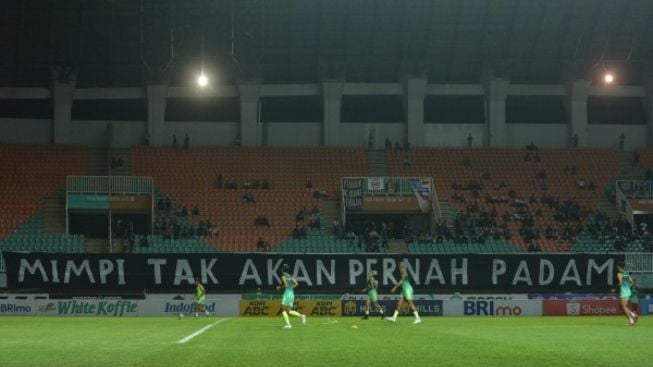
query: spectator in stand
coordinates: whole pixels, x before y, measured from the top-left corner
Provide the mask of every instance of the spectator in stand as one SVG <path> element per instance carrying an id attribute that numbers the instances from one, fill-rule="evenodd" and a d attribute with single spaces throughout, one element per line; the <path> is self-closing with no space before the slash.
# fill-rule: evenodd
<path id="1" fill-rule="evenodd" d="M 396 151 L 401 151 L 402 149 L 401 145 L 398 140 L 396 141 L 394 146 Z"/>
<path id="2" fill-rule="evenodd" d="M 172 144 L 173 148 L 177 148 L 178 146 L 178 142 L 177 138 L 175 134 L 173 134 L 173 142 Z"/>
<path id="3" fill-rule="evenodd" d="M 532 140 L 529 145 L 526 146 L 526 150 L 531 150 L 535 151 L 539 149 L 538 148 L 534 143 Z"/>
<path id="4" fill-rule="evenodd" d="M 216 181 L 216 185 L 218 189 L 222 189 L 224 184 L 223 181 L 223 177 L 221 173 L 218 173 Z"/>
<path id="5" fill-rule="evenodd" d="M 260 215 L 255 219 L 254 224 L 256 227 L 260 227 L 265 226 L 269 228 L 270 226 L 268 218 Z"/>
<path id="6" fill-rule="evenodd" d="M 327 197 L 327 195 L 326 191 L 317 189 L 319 190 L 317 190 L 313 191 L 313 197 L 317 199 L 323 199 Z"/>
<path id="7" fill-rule="evenodd" d="M 471 148 L 473 145 L 473 137 L 471 133 L 471 131 L 468 135 L 467 140 L 468 148 Z"/>
<path id="8" fill-rule="evenodd" d="M 190 144 L 190 140 L 188 135 L 186 132 L 184 139 L 184 149 L 189 149 Z"/>
<path id="9" fill-rule="evenodd" d="M 306 210 L 305 206 L 302 210 L 298 211 L 295 217 L 295 221 L 298 222 L 302 222 L 304 221 Z"/>
<path id="10" fill-rule="evenodd" d="M 577 185 L 578 189 L 583 190 L 586 188 L 586 184 L 585 180 L 582 177 L 577 180 Z"/>
<path id="11" fill-rule="evenodd" d="M 241 201 L 243 203 L 255 203 L 255 200 L 251 192 L 249 191 L 248 191 L 242 196 Z"/>
<path id="12" fill-rule="evenodd" d="M 199 209 L 197 205 L 195 205 L 192 209 L 191 213 L 193 217 L 194 216 L 199 216 L 200 214 L 200 213 Z"/>
<path id="13" fill-rule="evenodd" d="M 264 251 L 265 249 L 265 241 L 261 238 L 263 237 L 259 237 L 259 238 L 257 242 L 257 249 L 260 251 Z"/>
<path id="14" fill-rule="evenodd" d="M 306 189 L 310 191 L 313 189 L 313 184 L 311 180 L 307 180 L 305 184 Z"/>
<path id="15" fill-rule="evenodd" d="M 268 190 L 270 189 L 270 184 L 268 180 L 263 180 L 261 185 L 261 189 Z"/>
<path id="16" fill-rule="evenodd" d="M 392 149 L 392 143 L 390 139 L 388 138 L 386 138 L 385 141 L 385 149 L 387 150 Z"/>
<path id="17" fill-rule="evenodd" d="M 625 145 L 625 134 L 622 132 L 619 137 L 619 151 L 622 152 L 624 151 Z"/>
<path id="18" fill-rule="evenodd" d="M 402 165 L 404 169 L 405 168 L 411 167 L 411 161 L 409 157 L 407 156 L 405 156 L 402 161 Z"/>
<path id="19" fill-rule="evenodd" d="M 539 245 L 534 241 L 530 241 L 528 248 L 528 252 L 531 253 L 537 253 L 542 251 Z"/>
<path id="20" fill-rule="evenodd" d="M 572 137 L 572 147 L 578 147 L 579 145 L 579 139 L 578 134 L 574 133 Z"/>

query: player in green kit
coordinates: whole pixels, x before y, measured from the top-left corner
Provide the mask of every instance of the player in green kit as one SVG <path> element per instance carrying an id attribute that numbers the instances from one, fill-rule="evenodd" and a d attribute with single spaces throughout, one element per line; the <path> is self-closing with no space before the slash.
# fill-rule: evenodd
<path id="1" fill-rule="evenodd" d="M 628 307 L 628 302 L 632 295 L 631 287 L 634 285 L 634 280 L 632 279 L 627 271 L 625 271 L 625 264 L 621 262 L 617 264 L 617 275 L 620 297 L 621 307 L 624 313 L 628 320 L 628 325 L 633 326 L 635 325 L 639 317 L 639 316 Z"/>
<path id="2" fill-rule="evenodd" d="M 399 314 L 399 310 L 402 306 L 404 302 L 407 302 L 415 317 L 413 324 L 417 324 L 421 323 L 421 319 L 413 301 L 413 289 L 411 284 L 410 277 L 407 272 L 403 261 L 399 263 L 400 280 L 392 289 L 392 293 L 395 293 L 398 287 L 401 286 L 402 288 L 402 298 L 399 299 L 396 308 L 392 317 L 385 319 L 389 321 L 394 322 Z"/>
<path id="3" fill-rule="evenodd" d="M 207 309 L 206 311 L 205 305 L 205 301 L 206 293 L 205 287 L 200 282 L 199 278 L 195 278 L 196 294 L 195 314 L 195 318 L 199 318 L 199 313 L 202 312 L 207 316 L 211 316 Z"/>
<path id="4" fill-rule="evenodd" d="M 282 315 L 286 324 L 282 327 L 288 329 L 292 327 L 289 319 L 289 315 L 300 317 L 302 324 L 306 324 L 306 316 L 292 309 L 294 305 L 294 290 L 298 285 L 297 281 L 289 272 L 289 266 L 283 263 L 282 268 L 281 285 L 276 287 L 277 290 L 284 289 L 284 291 L 281 303 L 282 311 Z"/>
<path id="5" fill-rule="evenodd" d="M 368 274 L 367 284 L 366 288 L 362 290 L 363 293 L 368 292 L 368 299 L 366 300 L 365 311 L 365 316 L 362 318 L 366 320 L 369 318 L 370 307 L 373 303 L 376 311 L 380 313 L 382 320 L 385 316 L 385 311 L 382 306 L 378 302 L 378 282 L 375 278 L 377 272 L 371 271 Z"/>

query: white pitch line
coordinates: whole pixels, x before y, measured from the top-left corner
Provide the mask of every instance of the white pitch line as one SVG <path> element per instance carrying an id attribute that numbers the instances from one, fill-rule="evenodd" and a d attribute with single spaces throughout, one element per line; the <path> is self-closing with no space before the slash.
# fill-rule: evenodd
<path id="1" fill-rule="evenodd" d="M 214 326 L 225 321 L 229 320 L 229 318 L 225 318 L 217 321 L 204 327 L 189 335 L 183 338 L 176 342 L 179 344 L 187 343 L 188 342 L 197 336 L 201 335 L 203 333 Z"/>

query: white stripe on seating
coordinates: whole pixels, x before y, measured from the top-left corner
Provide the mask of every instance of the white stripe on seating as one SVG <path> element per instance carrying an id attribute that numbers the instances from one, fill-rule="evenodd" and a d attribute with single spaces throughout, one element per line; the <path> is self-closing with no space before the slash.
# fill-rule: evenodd
<path id="1" fill-rule="evenodd" d="M 214 326 L 218 324 L 228 320 L 230 318 L 226 318 L 217 321 L 204 327 L 189 335 L 183 338 L 176 342 L 179 344 L 187 343 L 188 342 L 197 336 L 201 335 L 203 333 Z"/>

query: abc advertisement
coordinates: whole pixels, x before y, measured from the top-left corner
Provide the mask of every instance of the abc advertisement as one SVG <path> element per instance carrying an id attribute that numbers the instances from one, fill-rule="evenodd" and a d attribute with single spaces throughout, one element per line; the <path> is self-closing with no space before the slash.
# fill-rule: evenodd
<path id="1" fill-rule="evenodd" d="M 328 316 L 333 317 L 342 315 L 341 300 L 296 300 L 293 309 L 310 317 L 323 316 Z M 240 300 L 240 316 L 279 316 L 282 312 L 280 301 L 276 300 Z"/>
<path id="2" fill-rule="evenodd" d="M 620 304 L 618 300 L 543 300 L 543 315 L 548 316 L 587 316 L 622 315 Z"/>
<path id="3" fill-rule="evenodd" d="M 444 301 L 444 315 L 447 316 L 542 316 L 542 301 L 538 300 L 502 300 L 458 300 Z"/>
<path id="4" fill-rule="evenodd" d="M 421 316 L 443 316 L 443 301 L 439 300 L 431 300 L 417 299 L 413 301 Z M 359 299 L 342 300 L 342 316 L 363 316 L 365 308 L 365 300 Z M 397 304 L 397 300 L 386 299 L 382 299 L 378 301 L 386 310 L 386 315 L 391 315 Z M 407 303 L 404 303 L 399 310 L 399 316 L 412 316 L 412 313 Z M 373 317 L 378 315 L 372 307 L 370 315 Z"/>

